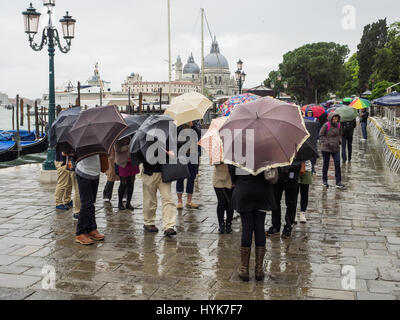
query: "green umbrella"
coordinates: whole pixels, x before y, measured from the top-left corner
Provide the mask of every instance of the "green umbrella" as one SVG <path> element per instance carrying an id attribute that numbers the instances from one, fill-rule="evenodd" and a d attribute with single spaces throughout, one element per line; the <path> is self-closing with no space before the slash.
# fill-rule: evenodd
<path id="1" fill-rule="evenodd" d="M 343 122 L 351 121 L 357 118 L 358 115 L 357 110 L 351 107 L 347 106 L 343 106 L 336 109 L 335 112 L 337 114 L 340 116 L 340 121 Z"/>
<path id="2" fill-rule="evenodd" d="M 350 103 L 354 100 L 351 98 L 347 98 L 349 97 L 343 99 L 344 104 L 345 103 Z"/>

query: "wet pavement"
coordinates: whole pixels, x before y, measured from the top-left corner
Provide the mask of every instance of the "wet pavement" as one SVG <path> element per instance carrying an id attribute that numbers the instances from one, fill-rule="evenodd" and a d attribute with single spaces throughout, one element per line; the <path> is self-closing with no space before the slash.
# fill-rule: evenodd
<path id="1" fill-rule="evenodd" d="M 363 145 L 355 135 L 352 164 L 342 167 L 344 190 L 332 188 L 324 191 L 321 181 L 321 158 L 317 163 L 317 174 L 311 187 L 308 220 L 307 224 L 296 226 L 289 241 L 276 236 L 267 240 L 267 253 L 265 258 L 266 278 L 262 283 L 254 280 L 254 252 L 252 252 L 250 282 L 244 284 L 238 276 L 240 237 L 240 219 L 234 219 L 232 235 L 219 235 L 216 214 L 216 198 L 211 183 L 212 170 L 204 158 L 195 190 L 194 201 L 203 205 L 199 210 L 185 209 L 178 214 L 177 237 L 164 237 L 161 231 L 156 235 L 143 232 L 141 181 L 138 177 L 135 183 L 134 212 L 125 211 L 117 212 L 117 188 L 115 188 L 111 207 L 102 203 L 102 190 L 106 176 L 102 176 L 96 206 L 96 218 L 99 230 L 105 233 L 106 241 L 85 248 L 73 242 L 76 225 L 71 211 L 59 213 L 55 210 L 53 193 L 54 186 L 39 184 L 39 165 L 28 165 L 0 170 L 0 299 L 224 299 L 228 300 L 243 299 L 400 299 L 400 177 L 389 171 L 381 155 L 381 148 L 375 140 Z M 334 185 L 334 170 L 331 162 L 329 184 Z M 161 230 L 160 210 L 157 211 L 157 225 Z M 267 228 L 270 224 L 270 214 L 267 214 Z"/>

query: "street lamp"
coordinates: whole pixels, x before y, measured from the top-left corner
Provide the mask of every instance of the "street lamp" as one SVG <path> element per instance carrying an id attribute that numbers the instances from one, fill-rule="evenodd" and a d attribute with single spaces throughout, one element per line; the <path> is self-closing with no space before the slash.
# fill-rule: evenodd
<path id="1" fill-rule="evenodd" d="M 235 71 L 235 76 L 239 89 L 239 94 L 242 94 L 242 86 L 245 80 L 246 76 L 246 75 L 243 70 L 242 72 L 243 62 L 239 59 L 238 63 L 237 61 L 237 66 L 238 68 L 236 72 Z"/>
<path id="2" fill-rule="evenodd" d="M 39 45 L 34 42 L 34 38 L 38 31 L 39 22 L 41 14 L 30 4 L 30 6 L 26 11 L 22 13 L 24 18 L 25 32 L 28 36 L 30 47 L 35 51 L 41 51 L 46 44 L 48 45 L 49 63 L 49 120 L 48 127 L 50 129 L 55 118 L 55 87 L 54 64 L 55 46 L 57 45 L 59 49 L 62 53 L 69 53 L 71 46 L 71 42 L 74 37 L 76 20 L 71 17 L 68 12 L 66 14 L 60 21 L 62 27 L 63 35 L 67 45 L 62 47 L 58 31 L 53 24 L 52 19 L 52 10 L 55 5 L 55 0 L 43 0 L 43 5 L 48 9 L 47 13 L 49 17 L 48 25 L 43 29 L 41 41 Z M 46 161 L 42 164 L 43 170 L 55 170 L 54 160 L 55 160 L 55 148 L 48 148 Z M 49 146 L 50 144 L 50 137 L 48 134 Z"/>
<path id="3" fill-rule="evenodd" d="M 277 76 L 276 86 L 277 90 L 277 98 L 280 99 L 280 91 L 281 87 L 282 77 L 279 73 Z M 288 82 L 286 81 L 283 82 L 283 86 L 286 90 L 288 87 Z M 275 88 L 275 84 L 272 80 L 270 84 L 270 85 L 273 90 Z"/>

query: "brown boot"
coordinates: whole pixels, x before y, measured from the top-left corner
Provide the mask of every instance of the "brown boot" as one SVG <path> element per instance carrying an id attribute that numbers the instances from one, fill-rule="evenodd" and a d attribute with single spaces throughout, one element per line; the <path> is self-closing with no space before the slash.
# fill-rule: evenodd
<path id="1" fill-rule="evenodd" d="M 239 271 L 239 277 L 244 281 L 249 281 L 249 266 L 251 250 L 251 246 L 250 248 L 245 247 L 241 247 L 240 251 L 241 253 L 241 265 Z"/>
<path id="2" fill-rule="evenodd" d="M 82 235 L 76 236 L 75 241 L 75 242 L 79 243 L 83 245 L 89 245 L 94 244 L 94 241 L 91 239 L 85 234 L 80 234 Z"/>
<path id="3" fill-rule="evenodd" d="M 100 241 L 104 240 L 105 236 L 97 231 L 98 230 L 95 230 L 91 231 L 88 235 L 88 237 L 95 241 Z"/>
<path id="4" fill-rule="evenodd" d="M 255 277 L 257 281 L 261 281 L 264 280 L 265 274 L 263 268 L 264 263 L 264 258 L 266 250 L 265 247 L 256 247 L 255 250 Z"/>

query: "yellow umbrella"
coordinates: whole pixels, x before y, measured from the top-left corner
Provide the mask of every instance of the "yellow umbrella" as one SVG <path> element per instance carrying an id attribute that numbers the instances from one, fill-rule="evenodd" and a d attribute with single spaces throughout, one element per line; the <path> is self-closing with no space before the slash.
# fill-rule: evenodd
<path id="1" fill-rule="evenodd" d="M 175 120 L 174 123 L 178 126 L 191 121 L 196 120 L 202 119 L 207 110 L 212 106 L 212 102 L 203 95 L 199 93 L 195 92 L 189 92 L 177 97 L 171 100 L 171 104 L 165 112 L 165 114 L 169 115 Z"/>

